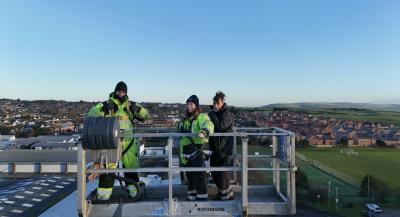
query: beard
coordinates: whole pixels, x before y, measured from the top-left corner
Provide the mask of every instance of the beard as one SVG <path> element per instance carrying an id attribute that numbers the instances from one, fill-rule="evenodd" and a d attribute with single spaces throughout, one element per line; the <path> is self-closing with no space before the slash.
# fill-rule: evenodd
<path id="1" fill-rule="evenodd" d="M 127 95 L 125 95 L 121 97 L 119 97 L 119 96 L 115 94 L 115 98 L 117 99 L 122 103 L 126 101 L 127 99 Z"/>

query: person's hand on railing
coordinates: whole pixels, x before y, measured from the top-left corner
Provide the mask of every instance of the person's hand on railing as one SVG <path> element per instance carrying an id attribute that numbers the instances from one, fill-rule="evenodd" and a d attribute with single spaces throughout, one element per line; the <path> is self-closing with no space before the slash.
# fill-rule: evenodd
<path id="1" fill-rule="evenodd" d="M 199 132 L 197 136 L 201 138 L 205 138 L 206 136 L 204 132 Z"/>

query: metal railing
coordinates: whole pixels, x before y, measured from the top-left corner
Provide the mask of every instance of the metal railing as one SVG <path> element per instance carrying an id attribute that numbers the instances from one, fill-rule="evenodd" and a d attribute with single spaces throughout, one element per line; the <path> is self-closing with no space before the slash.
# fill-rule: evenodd
<path id="1" fill-rule="evenodd" d="M 168 216 L 173 216 L 175 212 L 173 208 L 176 202 L 173 197 L 173 173 L 178 172 L 221 171 L 230 171 L 235 173 L 234 179 L 237 180 L 237 173 L 241 172 L 241 200 L 240 202 L 243 215 L 247 215 L 249 209 L 248 186 L 248 171 L 273 171 L 273 186 L 276 194 L 282 201 L 288 205 L 288 212 L 282 214 L 293 214 L 296 212 L 295 179 L 295 173 L 296 169 L 295 162 L 295 134 L 291 132 L 278 128 L 235 128 L 233 133 L 215 133 L 208 135 L 212 137 L 218 136 L 234 137 L 233 152 L 234 163 L 240 156 L 241 162 L 240 167 L 236 163 L 231 167 L 179 167 L 179 165 L 173 165 L 173 156 L 174 138 L 197 136 L 197 134 L 189 133 L 176 133 L 172 132 L 158 133 L 134 133 L 125 129 L 121 133 L 122 137 L 141 138 L 168 138 L 167 147 L 168 167 L 152 167 L 128 169 L 124 168 L 114 169 L 88 169 L 85 167 L 86 163 L 86 151 L 82 148 L 81 143 L 78 147 L 78 196 L 77 201 L 78 215 L 87 217 L 90 204 L 86 200 L 86 173 L 110 173 L 133 172 L 163 172 L 168 173 Z M 248 155 L 248 136 L 267 136 L 272 137 L 272 155 Z M 248 157 L 253 158 L 267 157 L 272 159 L 272 167 L 248 168 Z M 286 198 L 282 193 L 280 189 L 280 172 L 287 172 Z M 138 128 L 137 131 L 146 131 L 150 130 L 154 131 L 171 130 L 170 128 L 150 128 L 148 129 Z M 237 151 L 237 142 L 239 137 L 241 140 L 241 153 L 239 157 Z M 278 138 L 284 138 L 284 140 L 279 143 Z M 256 204 L 258 209 L 262 209 L 260 204 Z M 281 168 L 281 164 L 286 166 Z"/>

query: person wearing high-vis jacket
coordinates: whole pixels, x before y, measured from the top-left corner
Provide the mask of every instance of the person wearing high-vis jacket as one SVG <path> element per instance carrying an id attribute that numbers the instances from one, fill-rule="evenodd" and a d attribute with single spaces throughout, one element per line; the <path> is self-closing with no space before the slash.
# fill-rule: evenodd
<path id="1" fill-rule="evenodd" d="M 109 100 L 96 104 L 87 114 L 88 117 L 118 117 L 119 121 L 120 129 L 133 129 L 133 120 L 145 121 L 149 116 L 149 112 L 139 104 L 129 100 L 127 93 L 127 85 L 121 81 L 116 86 L 114 92 L 110 93 Z M 124 168 L 139 168 L 139 146 L 137 138 L 121 138 L 122 150 L 122 154 L 121 158 Z M 106 174 L 101 174 L 99 180 L 97 191 L 97 199 L 102 200 L 108 200 L 111 196 L 114 183 L 114 178 Z M 130 197 L 134 198 L 137 194 L 138 190 L 133 183 L 127 183 L 127 187 Z M 124 177 L 139 183 L 139 177 L 138 173 L 125 173 Z M 118 161 L 104 165 L 108 168 L 116 168 Z"/>
<path id="2" fill-rule="evenodd" d="M 214 132 L 214 126 L 210 119 L 206 113 L 201 113 L 199 105 L 199 98 L 195 95 L 191 95 L 186 102 L 186 116 L 178 125 L 178 131 L 184 133 L 193 133 L 197 135 L 193 137 L 183 137 L 180 139 L 179 150 L 181 164 L 185 167 L 205 167 L 205 161 L 208 156 L 203 152 L 203 148 L 206 143 L 208 143 L 208 138 L 209 134 Z M 191 201 L 200 200 L 208 200 L 208 195 L 207 189 L 208 183 L 208 176 L 206 172 L 188 172 L 186 173 L 188 184 L 187 200 Z"/>

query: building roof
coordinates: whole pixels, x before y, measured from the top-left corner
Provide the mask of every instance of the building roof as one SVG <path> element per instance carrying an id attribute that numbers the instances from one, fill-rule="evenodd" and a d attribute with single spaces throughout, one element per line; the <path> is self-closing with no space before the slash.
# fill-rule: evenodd
<path id="1" fill-rule="evenodd" d="M 0 163 L 13 162 L 29 162 L 33 163 L 38 162 L 36 163 L 55 162 L 77 162 L 77 150 L 42 150 L 10 149 L 12 150 L 7 150 L 0 152 Z M 89 157 L 89 154 L 86 155 Z"/>

